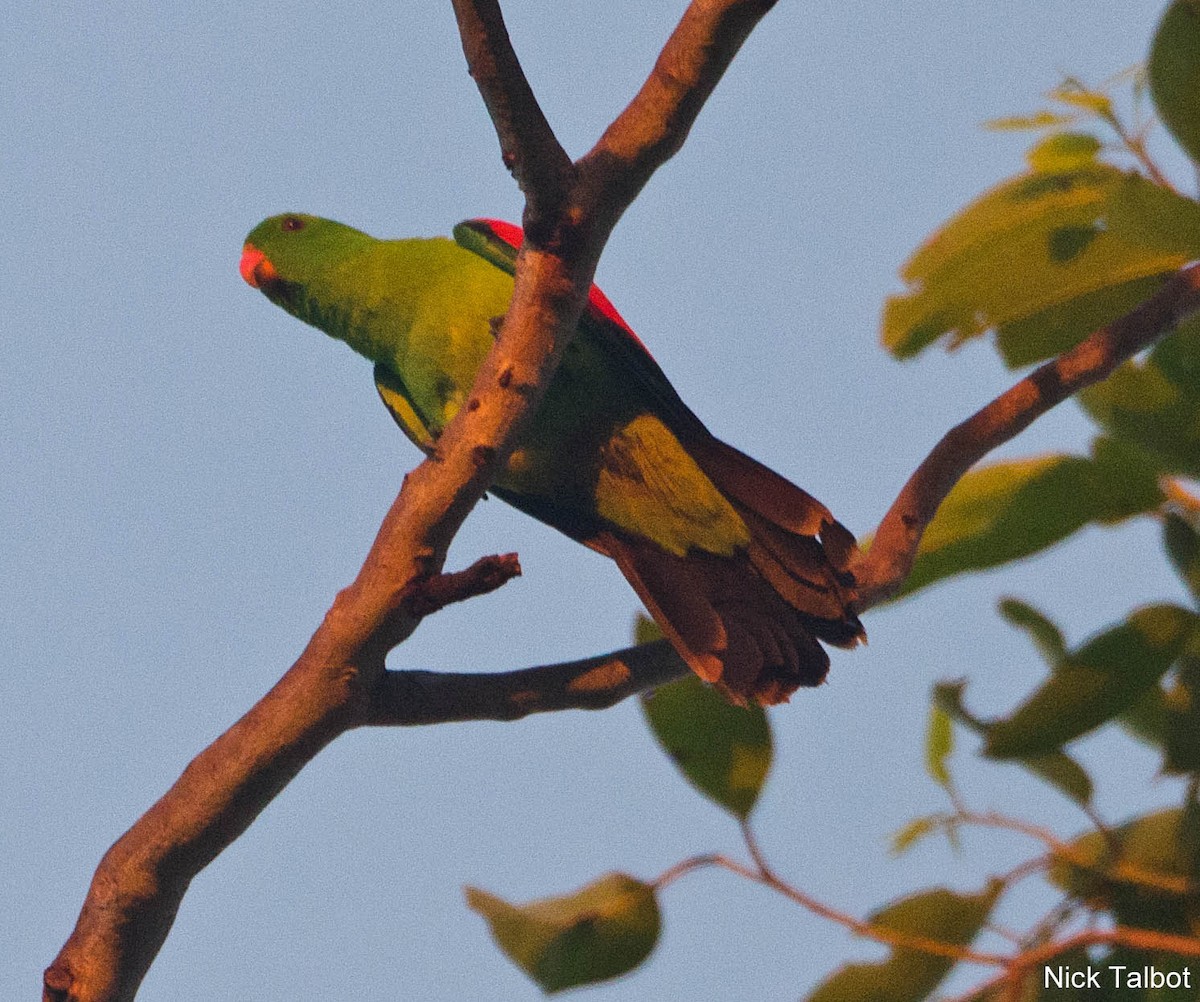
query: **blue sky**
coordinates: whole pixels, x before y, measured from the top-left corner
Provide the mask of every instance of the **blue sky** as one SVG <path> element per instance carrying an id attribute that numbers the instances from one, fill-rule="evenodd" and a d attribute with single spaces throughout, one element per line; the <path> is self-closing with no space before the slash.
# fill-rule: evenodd
<path id="1" fill-rule="evenodd" d="M 0 348 L 0 648 L 8 654 L 0 688 L 0 997 L 29 997 L 71 927 L 100 854 L 296 657 L 337 590 L 352 578 L 415 452 L 377 402 L 366 362 L 272 307 L 237 277 L 241 239 L 263 216 L 291 209 L 329 215 L 384 237 L 442 233 L 468 215 L 519 217 L 520 202 L 460 53 L 449 4 L 47 4 L 14 6 L 0 40 L 0 189 L 7 217 L 0 267 L 5 313 Z M 947 214 L 1019 166 L 1023 139 L 979 130 L 982 119 L 1029 110 L 1067 71 L 1095 82 L 1142 59 L 1163 3 L 1024 0 L 985 6 L 930 0 L 884 5 L 782 2 L 750 39 L 678 157 L 659 173 L 616 229 L 598 280 L 710 428 L 815 493 L 859 534 L 871 530 L 914 465 L 945 430 L 1010 382 L 985 343 L 900 366 L 877 347 L 878 314 L 903 259 Z M 676 778 L 631 702 L 604 713 L 346 735 L 318 757 L 232 848 L 195 881 L 141 999 L 539 998 L 537 990 L 499 954 L 460 894 L 469 882 L 516 901 L 569 890 L 612 868 L 650 878 L 690 853 L 739 849 L 735 825 Z M 1154 525 L 1092 531 L 1029 564 L 951 583 L 868 617 L 869 649 L 835 656 L 829 685 L 773 712 L 778 760 L 756 818 L 765 852 L 800 887 L 860 915 L 900 892 L 943 882 L 969 890 L 1030 848 L 995 836 L 967 838 L 961 856 L 933 843 L 898 861 L 886 856 L 888 833 L 942 801 L 920 766 L 929 687 L 936 679 L 968 675 L 970 703 L 986 712 L 1012 706 L 1041 675 L 1034 652 L 994 614 L 996 597 L 1016 593 L 1053 614 L 1075 642 L 1140 602 L 1181 597 L 1159 554 Z M 499 592 L 431 618 L 390 660 L 393 667 L 494 670 L 587 655 L 625 644 L 638 603 L 611 564 L 492 500 L 474 512 L 451 553 L 457 567 L 486 552 L 520 551 L 525 575 Z M 590 999 L 795 999 L 840 962 L 880 951 L 726 873 L 702 873 L 670 886 L 662 942 L 642 972 L 587 994 Z M 683 4 L 508 3 L 511 33 L 535 90 L 568 151 L 580 155 L 637 88 Z M 1083 745 L 1102 782 L 1099 808 L 1112 819 L 1174 796 L 1149 754 L 1110 734 Z M 958 753 L 955 763 L 969 801 L 1014 810 L 1070 834 L 1084 819 L 1021 773 Z M 1011 455 L 1087 448 L 1088 424 L 1067 404 L 1004 450 Z M 1015 895 L 1004 917 L 1016 924 L 1048 900 L 1031 886 Z"/>

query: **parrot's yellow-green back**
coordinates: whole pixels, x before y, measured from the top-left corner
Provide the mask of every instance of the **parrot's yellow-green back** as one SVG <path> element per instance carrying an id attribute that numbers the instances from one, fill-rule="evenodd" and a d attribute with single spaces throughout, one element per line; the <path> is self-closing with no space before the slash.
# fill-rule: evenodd
<path id="1" fill-rule="evenodd" d="M 846 569 L 854 544 L 851 535 L 811 496 L 708 433 L 602 294 L 593 289 L 593 301 L 530 426 L 492 489 L 494 494 L 615 560 L 667 636 L 695 671 L 735 702 L 778 703 L 801 685 L 816 685 L 827 674 L 828 657 L 815 638 L 849 647 L 863 638 L 862 628 L 850 607 L 852 581 Z M 288 214 L 265 220 L 248 235 L 242 256 L 242 276 L 290 313 L 333 336 L 374 362 L 377 391 L 399 425 L 418 446 L 427 451 L 464 402 L 513 292 L 511 265 L 520 231 L 495 221 L 471 221 L 455 231 L 471 250 L 446 239 L 379 240 L 342 224 L 312 216 Z"/>

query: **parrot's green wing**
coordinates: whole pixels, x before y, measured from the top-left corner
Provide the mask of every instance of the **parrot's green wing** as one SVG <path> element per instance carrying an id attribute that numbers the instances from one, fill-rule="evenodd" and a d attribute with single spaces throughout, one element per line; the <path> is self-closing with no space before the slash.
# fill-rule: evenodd
<path id="1" fill-rule="evenodd" d="M 387 366 L 377 363 L 374 368 L 374 378 L 377 391 L 381 399 L 399 426 L 411 440 L 424 452 L 428 453 L 434 445 L 434 438 L 429 432 L 427 423 L 418 413 L 407 389 L 400 378 Z"/>
<path id="2" fill-rule="evenodd" d="M 602 291 L 593 284 L 579 323 L 580 333 L 603 351 L 611 368 L 638 386 L 642 397 L 659 417 L 678 434 L 684 434 L 690 439 L 695 435 L 710 437 L 700 420 L 684 402 L 652 355 Z M 456 242 L 509 274 L 515 274 L 515 262 L 523 236 L 521 229 L 513 224 L 493 219 L 473 219 L 459 223 L 452 232 Z"/>
<path id="3" fill-rule="evenodd" d="M 600 531 L 600 525 L 586 513 L 557 503 L 551 498 L 508 490 L 497 484 L 492 484 L 488 491 L 528 515 L 552 526 L 587 546 Z M 428 424 L 419 414 L 408 390 L 398 375 L 390 367 L 376 363 L 374 370 L 375 385 L 380 398 L 396 423 L 412 442 L 427 454 L 432 451 L 435 441 L 428 429 Z"/>
<path id="4" fill-rule="evenodd" d="M 748 508 L 752 520 L 758 515 L 790 533 L 809 538 L 822 533 L 828 556 L 838 570 L 844 572 L 855 544 L 852 534 L 837 522 L 821 502 L 769 468 L 716 438 L 683 400 L 644 344 L 598 287 L 591 286 L 588 303 L 580 319 L 580 334 L 599 348 L 609 368 L 622 374 L 622 380 L 637 385 L 650 408 L 672 431 L 718 488 L 733 500 L 744 517 Z M 500 220 L 479 218 L 460 222 L 453 230 L 455 242 L 512 275 L 523 234 L 519 226 Z"/>
<path id="5" fill-rule="evenodd" d="M 596 346 L 608 370 L 620 373 L 620 382 L 638 388 L 638 398 L 666 425 L 749 528 L 751 540 L 746 557 L 758 573 L 822 640 L 851 647 L 864 637 L 860 622 L 847 611 L 847 592 L 854 585 L 848 567 L 857 545 L 852 534 L 815 498 L 769 468 L 716 438 L 681 398 L 651 354 L 601 290 L 592 285 L 577 336 Z M 505 500 L 614 558 L 656 618 L 680 648 L 691 652 L 688 660 L 701 676 L 712 680 L 722 674 L 718 665 L 706 671 L 706 654 L 724 630 L 714 597 L 752 587 L 742 571 L 693 551 L 683 561 L 648 543 L 581 523 L 567 529 L 551 500 L 501 495 Z M 455 241 L 511 275 L 523 236 L 518 226 L 498 220 L 474 218 L 454 228 Z M 809 685 L 821 680 L 828 662 L 816 641 L 807 644 L 791 629 L 791 639 Z M 786 622 L 786 615 L 764 593 L 756 602 L 763 609 L 773 609 L 778 623 Z M 753 629 L 760 640 L 776 627 L 763 623 Z M 738 658 L 723 658 L 727 667 Z"/>

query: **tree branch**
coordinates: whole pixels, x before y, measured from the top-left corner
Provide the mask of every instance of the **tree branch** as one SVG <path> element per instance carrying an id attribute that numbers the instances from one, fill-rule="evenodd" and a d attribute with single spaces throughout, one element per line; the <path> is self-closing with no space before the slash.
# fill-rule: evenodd
<path id="1" fill-rule="evenodd" d="M 687 873 L 708 867 L 721 867 L 746 879 L 766 886 L 819 917 L 841 926 L 856 935 L 899 949 L 912 950 L 957 961 L 998 967 L 1009 961 L 1005 955 L 974 950 L 968 945 L 955 944 L 864 921 L 831 907 L 774 875 L 772 871 L 758 863 L 754 866 L 749 866 L 723 854 L 713 853 L 690 857 L 673 866 L 651 882 L 656 889 L 660 889 Z"/>
<path id="2" fill-rule="evenodd" d="M 627 127 L 646 116 L 622 147 L 637 171 L 622 180 L 620 167 L 611 167 L 605 203 L 581 186 L 532 95 L 512 49 L 495 0 L 455 0 L 465 54 L 492 115 L 505 157 L 526 194 L 526 221 L 533 229 L 519 255 L 513 298 L 500 334 L 477 375 L 469 398 L 439 438 L 434 454 L 407 476 L 354 582 L 339 594 L 299 659 L 263 699 L 192 762 L 171 789 L 104 855 L 72 935 L 44 975 L 44 1000 L 130 1001 L 164 941 L 189 882 L 249 825 L 270 801 L 321 748 L 347 729 L 370 722 L 397 723 L 443 713 L 486 715 L 481 702 L 486 696 L 501 700 L 488 711 L 506 719 L 539 709 L 611 703 L 657 678 L 671 663 L 650 649 L 502 677 L 448 684 L 443 677 L 385 674 L 385 655 L 408 637 L 431 608 L 497 586 L 517 571 L 515 566 L 479 565 L 457 577 L 440 575 L 449 544 L 468 513 L 505 463 L 522 428 L 538 405 L 578 321 L 597 262 L 611 228 L 654 168 L 679 148 L 676 141 L 651 150 L 652 138 L 678 131 L 665 117 L 675 108 L 686 109 L 680 140 L 736 48 L 721 33 L 744 36 L 757 18 L 722 19 L 722 12 L 767 8 L 735 0 L 696 0 L 684 18 L 717 25 L 707 37 L 672 35 L 679 65 L 711 66 L 704 74 L 676 86 L 673 103 L 646 103 L 640 112 L 626 111 Z M 686 52 L 688 44 L 710 46 L 717 56 Z M 529 694 L 530 681 L 547 687 Z"/>
<path id="3" fill-rule="evenodd" d="M 568 709 L 607 709 L 629 696 L 686 675 L 689 669 L 667 641 L 661 640 L 582 660 L 499 673 L 451 673 L 416 671 L 389 671 L 384 674 L 363 724 L 405 726 L 480 720 L 514 721 L 530 714 Z"/>
<path id="4" fill-rule="evenodd" d="M 776 0 L 697 0 L 690 5 L 664 47 L 652 71 L 638 93 L 578 165 L 588 208 L 593 211 L 619 206 L 623 212 L 655 172 L 681 148 L 701 108 L 755 26 L 774 7 Z M 605 223 L 609 231 L 619 218 L 619 212 Z"/>
<path id="5" fill-rule="evenodd" d="M 1056 359 L 1046 363 L 946 434 L 912 475 L 882 521 L 870 547 L 852 569 L 858 581 L 856 608 L 861 612 L 887 599 L 899 589 L 911 571 L 923 533 L 954 485 L 976 463 L 996 447 L 1014 437 L 1044 413 L 1073 394 L 1109 375 L 1118 365 L 1165 335 L 1200 307 L 1200 265 L 1191 265 L 1174 275 L 1153 296 Z"/>
<path id="6" fill-rule="evenodd" d="M 574 167 L 553 132 L 525 76 L 511 43 L 497 0 L 452 0 L 468 68 L 481 94 L 500 141 L 502 159 L 527 197 L 525 224 L 528 236 L 534 243 L 540 243 L 547 221 L 551 222 L 560 214 L 574 177 Z"/>

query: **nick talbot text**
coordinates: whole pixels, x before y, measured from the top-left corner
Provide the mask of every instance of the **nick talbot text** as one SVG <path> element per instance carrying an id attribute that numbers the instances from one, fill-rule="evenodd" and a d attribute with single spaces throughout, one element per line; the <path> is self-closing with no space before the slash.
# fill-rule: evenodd
<path id="1" fill-rule="evenodd" d="M 1043 988 L 1073 989 L 1110 987 L 1116 989 L 1192 988 L 1190 967 L 1175 970 L 1165 970 L 1150 966 L 1138 968 L 1121 965 L 1074 967 L 1059 965 L 1044 967 Z"/>

